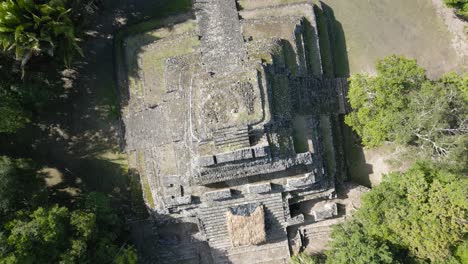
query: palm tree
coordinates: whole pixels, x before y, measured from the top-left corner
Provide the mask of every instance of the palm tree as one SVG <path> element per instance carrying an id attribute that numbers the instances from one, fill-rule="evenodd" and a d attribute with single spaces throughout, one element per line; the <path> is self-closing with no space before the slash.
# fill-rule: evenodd
<path id="1" fill-rule="evenodd" d="M 77 39 L 75 35 L 73 23 L 69 17 L 70 9 L 67 9 L 63 0 L 47 0 L 42 4 L 36 4 L 34 0 L 0 0 L 0 48 L 6 53 L 15 55 L 16 59 L 20 61 L 23 67 L 29 60 L 34 55 L 48 54 L 53 57 L 57 52 L 66 65 L 69 66 L 73 57 L 76 53 L 83 54 L 77 43 Z"/>

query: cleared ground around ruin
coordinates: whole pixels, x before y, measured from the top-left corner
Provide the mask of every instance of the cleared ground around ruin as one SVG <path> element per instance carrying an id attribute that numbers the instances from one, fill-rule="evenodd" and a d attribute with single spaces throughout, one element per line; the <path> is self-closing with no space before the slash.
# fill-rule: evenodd
<path id="1" fill-rule="evenodd" d="M 341 23 L 344 31 L 351 74 L 361 72 L 373 72 L 376 60 L 391 54 L 399 54 L 416 58 L 421 66 L 427 69 L 430 77 L 436 77 L 448 71 L 453 70 L 467 69 L 467 62 L 457 55 L 455 50 L 452 46 L 452 36 L 443 21 L 438 15 L 430 0 L 381 0 L 377 1 L 363 0 L 322 0 L 325 4 L 332 8 L 337 21 Z"/>

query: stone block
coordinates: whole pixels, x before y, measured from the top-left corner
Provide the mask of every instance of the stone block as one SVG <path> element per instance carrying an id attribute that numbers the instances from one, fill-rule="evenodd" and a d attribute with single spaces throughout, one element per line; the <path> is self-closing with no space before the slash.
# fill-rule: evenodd
<path id="1" fill-rule="evenodd" d="M 213 201 L 217 201 L 231 198 L 232 196 L 231 190 L 229 189 L 225 189 L 221 190 L 206 192 L 205 194 L 205 198 L 208 200 Z"/>
<path id="2" fill-rule="evenodd" d="M 215 161 L 213 156 L 200 156 L 202 157 L 198 157 L 197 162 L 198 166 L 202 167 L 206 167 L 211 166 L 215 164 Z"/>
<path id="3" fill-rule="evenodd" d="M 266 157 L 270 155 L 270 148 L 267 146 L 263 147 L 256 148 L 254 149 L 255 157 L 257 158 L 261 158 Z"/>
<path id="4" fill-rule="evenodd" d="M 292 218 L 288 219 L 287 224 L 287 226 L 297 225 L 299 224 L 303 224 L 305 218 L 303 214 L 300 214 Z"/>
<path id="5" fill-rule="evenodd" d="M 192 203 L 193 199 L 191 195 L 184 195 L 186 196 L 174 197 L 175 198 L 170 197 L 166 197 L 167 203 L 170 206 L 174 206 L 190 204 Z"/>
<path id="6" fill-rule="evenodd" d="M 326 203 L 322 208 L 312 211 L 312 215 L 314 216 L 315 221 L 319 221 L 334 217 L 334 216 L 338 215 L 337 203 Z"/>
<path id="7" fill-rule="evenodd" d="M 238 161 L 252 158 L 252 153 L 250 149 L 243 149 L 232 152 L 224 153 L 223 153 L 216 155 L 216 160 L 218 164 L 221 163 L 225 163 L 234 161 Z"/>
<path id="8" fill-rule="evenodd" d="M 289 187 L 298 188 L 307 186 L 316 183 L 316 178 L 314 173 L 306 173 L 305 176 L 297 178 L 288 179 L 287 182 L 287 186 Z"/>
<path id="9" fill-rule="evenodd" d="M 267 193 L 271 191 L 271 183 L 263 183 L 259 184 L 251 184 L 247 185 L 247 187 L 248 193 L 259 194 L 263 193 Z"/>
<path id="10" fill-rule="evenodd" d="M 164 187 L 169 188 L 175 187 L 175 186 L 179 184 L 179 177 L 177 176 L 171 175 L 167 175 L 169 176 L 164 176 L 163 175 L 162 180 Z"/>

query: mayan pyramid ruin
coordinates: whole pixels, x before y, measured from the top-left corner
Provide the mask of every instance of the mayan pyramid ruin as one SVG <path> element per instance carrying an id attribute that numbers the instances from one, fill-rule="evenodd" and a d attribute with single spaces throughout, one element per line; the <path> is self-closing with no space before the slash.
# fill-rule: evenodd
<path id="1" fill-rule="evenodd" d="M 127 68 L 127 99 L 123 112 L 125 128 L 125 148 L 129 156 L 131 166 L 137 170 L 140 177 L 146 203 L 156 224 L 159 263 L 289 263 L 290 256 L 307 247 L 314 247 L 315 240 L 343 215 L 342 205 L 336 199 L 335 188 L 345 177 L 343 152 L 340 146 L 338 122 L 346 107 L 343 95 L 346 91 L 347 79 L 325 77 L 316 14 L 318 7 L 309 1 L 253 0 L 194 0 L 193 14 L 171 17 L 158 28 L 148 33 L 132 36 L 125 40 L 125 60 Z"/>

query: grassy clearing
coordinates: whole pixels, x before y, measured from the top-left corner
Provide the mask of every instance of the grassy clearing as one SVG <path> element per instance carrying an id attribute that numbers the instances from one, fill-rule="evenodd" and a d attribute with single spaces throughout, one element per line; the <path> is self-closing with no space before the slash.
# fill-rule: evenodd
<path id="1" fill-rule="evenodd" d="M 341 23 L 345 37 L 347 53 L 349 59 L 350 73 L 367 72 L 373 72 L 376 60 L 392 54 L 397 54 L 416 58 L 421 66 L 427 69 L 430 77 L 435 77 L 445 72 L 452 70 L 466 69 L 467 64 L 462 57 L 458 57 L 451 43 L 452 36 L 433 5 L 432 1 L 422 0 L 382 0 L 378 1 L 360 0 L 321 0 L 333 10 L 336 20 Z"/>

